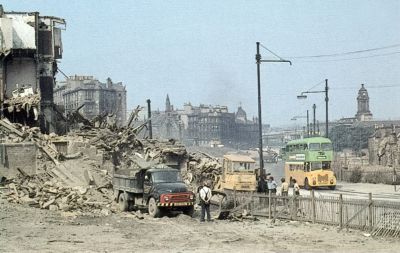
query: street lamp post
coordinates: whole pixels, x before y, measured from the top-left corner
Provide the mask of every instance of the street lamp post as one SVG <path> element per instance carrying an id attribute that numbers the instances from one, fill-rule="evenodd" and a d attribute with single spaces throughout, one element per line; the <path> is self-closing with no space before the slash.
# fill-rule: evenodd
<path id="1" fill-rule="evenodd" d="M 313 136 L 315 136 L 316 132 L 316 104 L 313 104 Z"/>
<path id="2" fill-rule="evenodd" d="M 260 64 L 263 62 L 287 62 L 291 64 L 289 65 L 292 65 L 291 61 L 281 59 L 277 60 L 263 60 L 259 51 L 260 46 L 260 42 L 256 42 L 256 53 L 255 57 L 257 66 L 257 77 L 258 97 L 258 114 L 259 134 L 259 149 L 260 169 L 260 176 L 264 176 L 264 169 L 263 150 L 262 129 L 262 117 L 261 98 L 261 92 L 260 71 Z"/>
<path id="3" fill-rule="evenodd" d="M 309 91 L 301 92 L 301 95 L 298 95 L 297 98 L 300 99 L 306 99 L 307 97 L 307 96 L 303 94 L 316 93 L 325 93 L 325 102 L 326 106 L 325 119 L 325 135 L 327 139 L 329 135 L 328 122 L 328 104 L 329 100 L 328 93 L 328 79 L 325 79 L 325 89 L 322 91 Z M 314 124 L 315 126 L 315 121 Z"/>
<path id="4" fill-rule="evenodd" d="M 309 110 L 307 110 L 307 112 L 306 116 L 295 116 L 290 120 L 297 120 L 299 118 L 305 118 L 307 119 L 307 123 L 306 127 L 307 131 L 307 137 L 310 137 L 310 130 L 309 125 L 310 127 L 309 120 Z"/>

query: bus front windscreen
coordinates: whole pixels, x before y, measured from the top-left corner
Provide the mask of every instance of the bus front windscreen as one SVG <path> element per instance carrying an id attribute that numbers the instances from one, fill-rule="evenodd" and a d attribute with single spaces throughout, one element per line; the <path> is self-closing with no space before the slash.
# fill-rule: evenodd
<path id="1" fill-rule="evenodd" d="M 325 161 L 323 162 L 311 162 L 311 171 L 323 169 L 324 170 L 330 170 L 331 168 L 331 162 L 329 161 Z"/>
<path id="2" fill-rule="evenodd" d="M 254 171 L 255 169 L 255 165 L 254 163 L 240 162 L 237 162 L 233 163 L 233 171 Z"/>
<path id="3" fill-rule="evenodd" d="M 332 150 L 333 150 L 332 144 L 330 143 L 322 143 L 321 145 L 321 149 L 325 151 Z"/>
<path id="4" fill-rule="evenodd" d="M 320 143 L 310 143 L 309 146 L 309 150 L 320 150 Z"/>

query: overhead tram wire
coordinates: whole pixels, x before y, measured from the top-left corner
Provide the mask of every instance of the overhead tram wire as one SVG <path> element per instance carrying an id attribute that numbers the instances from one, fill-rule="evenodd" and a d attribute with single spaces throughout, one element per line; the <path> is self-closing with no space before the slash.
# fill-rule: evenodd
<path id="1" fill-rule="evenodd" d="M 398 88 L 396 87 L 400 88 L 400 84 L 396 84 L 398 85 L 384 85 L 380 86 L 376 85 L 371 86 L 367 86 L 368 89 L 373 89 L 394 88 Z M 342 87 L 338 86 L 340 87 L 329 88 L 332 90 L 338 90 L 357 89 L 360 87 L 358 86 L 340 86 Z"/>
<path id="2" fill-rule="evenodd" d="M 383 54 L 377 54 L 360 57 L 347 58 L 339 59 L 320 60 L 299 60 L 297 61 L 304 62 L 308 62 L 312 63 L 317 62 L 337 62 L 354 60 L 370 58 L 380 57 L 393 55 L 398 54 L 400 54 L 400 51 L 394 51 L 396 52 L 392 52 Z M 297 59 L 293 60 L 296 61 L 296 60 Z"/>
<path id="3" fill-rule="evenodd" d="M 386 46 L 381 47 L 368 49 L 362 50 L 351 51 L 342 53 L 326 54 L 317 55 L 299 56 L 294 56 L 288 57 L 286 58 L 295 59 L 299 59 L 316 58 L 320 58 L 333 57 L 350 55 L 364 53 L 368 52 L 375 51 L 383 50 L 391 48 L 400 47 L 400 44 L 396 44 L 392 45 Z"/>

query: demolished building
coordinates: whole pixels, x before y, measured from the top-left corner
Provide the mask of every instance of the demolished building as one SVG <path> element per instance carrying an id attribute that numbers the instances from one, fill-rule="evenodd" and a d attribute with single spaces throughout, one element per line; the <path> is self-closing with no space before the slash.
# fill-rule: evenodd
<path id="1" fill-rule="evenodd" d="M 368 139 L 369 160 L 370 165 L 398 166 L 400 163 L 400 141 L 399 143 L 400 135 L 400 125 L 385 125 L 383 124 L 375 126 L 375 130 L 374 134 Z"/>
<path id="2" fill-rule="evenodd" d="M 55 84 L 55 75 L 57 71 L 57 60 L 62 58 L 62 48 L 61 31 L 65 29 L 66 23 L 64 19 L 50 16 L 42 16 L 37 12 L 4 12 L 3 8 L 0 4 L 0 94 L 1 116 L 7 118 L 12 122 L 19 123 L 30 126 L 39 126 L 42 132 L 47 133 L 56 131 L 55 121 L 54 118 L 56 114 L 53 102 L 53 88 Z"/>

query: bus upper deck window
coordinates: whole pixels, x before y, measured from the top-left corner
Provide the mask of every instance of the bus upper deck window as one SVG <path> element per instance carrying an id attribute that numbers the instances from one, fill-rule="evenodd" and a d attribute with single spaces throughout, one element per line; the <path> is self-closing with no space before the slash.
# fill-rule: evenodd
<path id="1" fill-rule="evenodd" d="M 320 144 L 318 143 L 310 143 L 309 145 L 309 149 L 312 150 L 320 150 Z"/>

